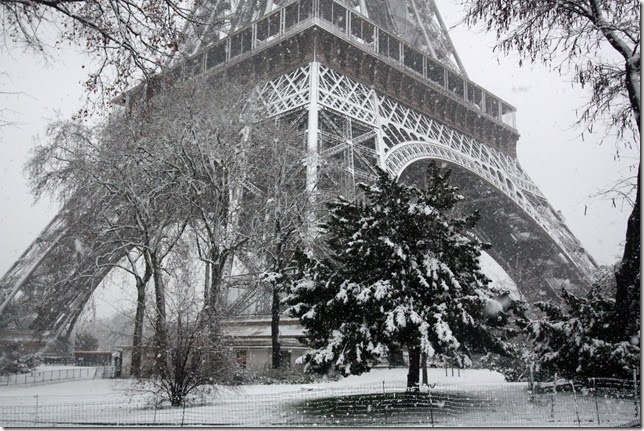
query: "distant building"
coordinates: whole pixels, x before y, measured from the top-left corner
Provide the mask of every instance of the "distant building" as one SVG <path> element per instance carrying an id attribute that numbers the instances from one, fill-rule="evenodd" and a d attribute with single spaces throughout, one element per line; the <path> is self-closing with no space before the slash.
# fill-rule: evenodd
<path id="1" fill-rule="evenodd" d="M 272 361 L 271 321 L 270 316 L 239 316 L 232 320 L 224 322 L 223 329 L 224 335 L 227 339 L 241 366 L 252 371 L 260 371 L 271 367 Z M 297 358 L 303 355 L 309 348 L 300 342 L 303 336 L 303 329 L 298 320 L 290 318 L 280 318 L 279 337 L 284 367 L 295 367 Z"/>
<path id="2" fill-rule="evenodd" d="M 227 346 L 233 351 L 241 367 L 256 372 L 271 368 L 272 362 L 271 316 L 261 315 L 259 316 L 237 316 L 233 319 L 222 322 L 223 333 Z M 298 320 L 290 318 L 280 318 L 280 338 L 283 363 L 285 367 L 297 367 L 296 360 L 310 349 L 299 341 L 303 336 L 303 329 Z M 130 372 L 132 356 L 132 348 L 131 343 L 117 346 L 122 355 L 122 370 L 121 377 L 130 377 Z M 146 351 L 145 357 L 150 359 L 150 352 Z"/>

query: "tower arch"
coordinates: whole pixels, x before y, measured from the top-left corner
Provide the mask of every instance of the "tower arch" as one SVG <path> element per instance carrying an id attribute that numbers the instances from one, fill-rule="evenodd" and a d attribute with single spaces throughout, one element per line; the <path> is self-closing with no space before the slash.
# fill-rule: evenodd
<path id="1" fill-rule="evenodd" d="M 583 292 L 591 284 L 590 275 L 583 262 L 571 251 L 571 247 L 554 229 L 562 229 L 566 226 L 548 226 L 536 205 L 535 198 L 512 187 L 505 181 L 507 177 L 502 171 L 483 168 L 481 163 L 467 159 L 463 154 L 435 142 L 421 142 L 415 141 L 398 145 L 390 152 L 391 158 L 385 157 L 383 166 L 402 183 L 424 188 L 426 165 L 431 161 L 441 161 L 452 173 L 450 182 L 459 187 L 459 193 L 464 196 L 463 209 L 468 212 L 479 211 L 480 217 L 474 233 L 493 247 L 486 251 L 512 279 L 524 299 L 530 302 L 549 300 L 558 300 L 561 287 L 565 286 L 574 292 Z"/>

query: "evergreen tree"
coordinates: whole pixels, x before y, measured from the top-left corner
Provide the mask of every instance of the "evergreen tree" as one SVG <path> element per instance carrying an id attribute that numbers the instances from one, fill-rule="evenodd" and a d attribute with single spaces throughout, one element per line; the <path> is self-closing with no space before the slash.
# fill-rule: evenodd
<path id="1" fill-rule="evenodd" d="M 556 372 L 565 377 L 607 377 L 630 378 L 633 369 L 639 367 L 640 361 L 639 332 L 628 340 L 623 338 L 619 329 L 622 325 L 623 315 L 614 312 L 615 300 L 601 291 L 606 289 L 597 283 L 585 297 L 577 297 L 563 288 L 562 292 L 563 304 L 556 304 L 541 302 L 535 304 L 543 313 L 544 317 L 528 324 L 526 331 L 534 341 L 534 350 L 532 358 L 540 371 L 552 375 Z"/>
<path id="2" fill-rule="evenodd" d="M 465 217 L 450 216 L 455 205 L 464 198 L 448 183 L 449 172 L 443 173 L 433 162 L 428 168 L 426 190 L 400 185 L 384 171 L 380 171 L 378 180 L 372 186 L 360 185 L 365 197 L 360 201 L 353 202 L 341 197 L 328 205 L 330 212 L 328 223 L 322 224 L 329 253 L 323 258 L 300 254 L 298 276 L 285 300 L 290 314 L 299 318 L 304 328 L 308 344 L 314 349 L 301 358 L 313 370 L 323 372 L 335 365 L 343 375 L 364 373 L 386 356 L 390 346 L 407 347 L 409 354 L 408 388 L 418 388 L 420 356 L 451 355 L 460 365 L 468 366 L 470 354 L 487 350 L 507 354 L 513 349 L 509 339 L 513 331 L 507 328 L 510 310 L 523 314 L 523 307 L 511 301 L 507 292 L 496 291 L 489 286 L 489 279 L 481 272 L 478 259 L 484 246 L 471 231 L 479 217 L 476 213 Z"/>

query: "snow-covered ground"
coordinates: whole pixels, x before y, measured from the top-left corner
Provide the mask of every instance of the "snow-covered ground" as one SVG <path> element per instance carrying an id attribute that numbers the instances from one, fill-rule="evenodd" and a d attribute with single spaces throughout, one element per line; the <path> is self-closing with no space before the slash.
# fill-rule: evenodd
<path id="1" fill-rule="evenodd" d="M 429 381 L 436 384 L 430 391 L 427 387 L 417 399 L 405 394 L 406 369 L 375 369 L 363 375 L 310 384 L 250 385 L 235 387 L 219 387 L 217 391 L 197 399 L 183 409 L 157 405 L 148 391 L 131 380 L 91 380 L 6 387 L 0 387 L 0 426 L 132 426 L 136 425 L 283 426 L 444 426 L 490 427 L 507 426 L 519 427 L 556 426 L 611 426 L 627 424 L 637 418 L 637 407 L 632 399 L 589 396 L 588 392 L 531 395 L 525 383 L 506 383 L 501 374 L 486 370 L 459 370 L 453 370 L 429 369 Z"/>
<path id="2" fill-rule="evenodd" d="M 146 396 L 141 387 L 132 380 L 109 379 L 64 382 L 0 387 L 0 405 L 32 405 L 37 394 L 40 405 L 51 404 L 63 404 L 83 402 L 115 402 L 127 400 L 135 400 Z M 374 369 L 370 372 L 359 376 L 351 376 L 339 380 L 309 384 L 247 385 L 233 388 L 219 387 L 220 397 L 227 393 L 246 395 L 276 394 L 288 392 L 307 391 L 323 389 L 348 388 L 375 384 L 388 383 L 386 384 L 405 382 L 407 370 L 400 368 L 394 369 Z M 504 377 L 499 373 L 487 370 L 461 370 L 458 378 L 458 371 L 454 369 L 454 378 L 449 369 L 447 377 L 444 369 L 428 369 L 429 382 L 445 384 L 468 384 L 472 385 L 491 384 L 504 384 Z M 59 369 L 64 367 L 51 366 L 47 369 Z"/>

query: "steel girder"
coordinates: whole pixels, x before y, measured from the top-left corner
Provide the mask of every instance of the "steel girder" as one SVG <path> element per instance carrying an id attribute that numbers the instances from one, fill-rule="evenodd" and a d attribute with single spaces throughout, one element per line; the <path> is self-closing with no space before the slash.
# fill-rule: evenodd
<path id="1" fill-rule="evenodd" d="M 587 281 L 596 265 L 546 200 L 543 194 L 523 170 L 516 159 L 447 125 L 441 123 L 406 106 L 387 96 L 380 94 L 372 88 L 356 81 L 324 65 L 314 62 L 266 83 L 261 88 L 262 100 L 272 115 L 307 107 L 310 96 L 304 96 L 312 91 L 310 84 L 311 68 L 318 67 L 317 98 L 320 108 L 330 110 L 372 128 L 378 139 L 376 150 L 379 165 L 398 177 L 407 166 L 418 160 L 432 158 L 451 162 L 477 175 L 505 195 L 540 227 L 585 277 Z M 337 136 L 338 140 L 347 140 L 347 136 Z"/>

